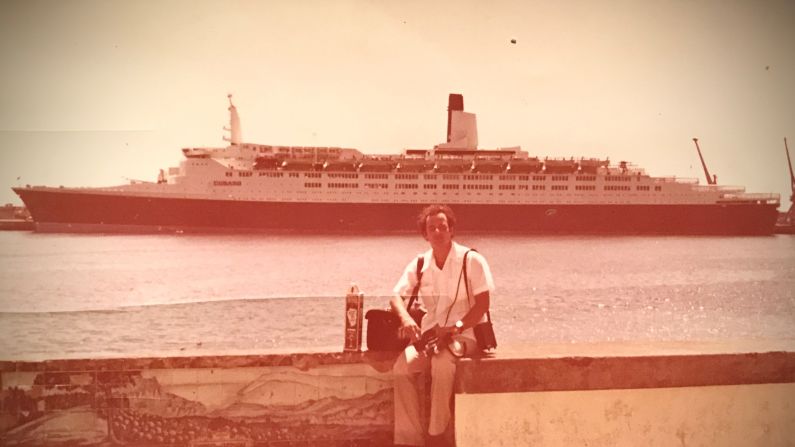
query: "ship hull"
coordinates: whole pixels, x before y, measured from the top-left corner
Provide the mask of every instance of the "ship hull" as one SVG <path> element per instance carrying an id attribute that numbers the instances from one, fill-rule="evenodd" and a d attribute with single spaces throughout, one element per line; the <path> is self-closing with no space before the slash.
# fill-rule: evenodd
<path id="1" fill-rule="evenodd" d="M 195 199 L 139 196 L 50 188 L 15 188 L 36 222 L 37 231 L 58 232 L 152 233 L 157 232 L 222 232 L 235 233 L 284 231 L 305 232 L 410 232 L 416 229 L 415 218 L 425 204 L 281 202 Z M 776 205 L 761 203 L 674 205 L 670 204 L 644 205 L 591 204 L 587 205 L 521 204 L 450 204 L 458 217 L 458 232 L 541 234 L 672 234 L 713 235 L 769 235 L 773 233 L 777 215 Z"/>

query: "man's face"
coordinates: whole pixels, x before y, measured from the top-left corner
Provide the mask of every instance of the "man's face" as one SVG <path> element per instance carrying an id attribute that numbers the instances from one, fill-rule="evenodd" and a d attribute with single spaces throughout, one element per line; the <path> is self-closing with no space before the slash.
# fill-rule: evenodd
<path id="1" fill-rule="evenodd" d="M 453 234 L 448 222 L 447 217 L 444 213 L 441 212 L 434 215 L 429 216 L 426 221 L 426 238 L 433 248 L 442 248 L 448 246 L 451 242 Z"/>

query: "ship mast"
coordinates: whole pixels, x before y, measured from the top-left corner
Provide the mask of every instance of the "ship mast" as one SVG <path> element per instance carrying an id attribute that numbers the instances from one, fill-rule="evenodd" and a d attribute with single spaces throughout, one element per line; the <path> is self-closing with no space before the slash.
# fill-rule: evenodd
<path id="1" fill-rule="evenodd" d="M 784 139 L 786 155 L 787 155 L 788 165 L 790 173 L 791 187 L 791 194 L 790 198 L 791 204 L 789 209 L 787 213 L 787 221 L 791 222 L 794 214 L 795 214 L 795 174 L 793 174 L 793 168 L 788 148 L 786 136 Z"/>
<path id="2" fill-rule="evenodd" d="M 229 142 L 233 145 L 239 145 L 242 140 L 242 136 L 239 116 L 237 112 L 236 108 L 232 102 L 232 94 L 228 94 L 229 103 L 230 121 L 229 127 L 224 127 L 223 130 L 230 132 L 230 136 L 228 137 L 224 136 L 223 139 Z"/>
<path id="3" fill-rule="evenodd" d="M 709 172 L 699 147 L 697 138 L 692 138 L 696 146 L 698 153 L 706 178 L 708 185 L 715 185 L 717 182 L 716 176 L 711 176 Z"/>

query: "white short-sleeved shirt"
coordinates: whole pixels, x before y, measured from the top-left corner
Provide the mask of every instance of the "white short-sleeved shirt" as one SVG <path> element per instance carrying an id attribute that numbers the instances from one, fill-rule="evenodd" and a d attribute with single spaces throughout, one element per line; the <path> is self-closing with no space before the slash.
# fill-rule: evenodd
<path id="1" fill-rule="evenodd" d="M 494 288 L 493 279 L 488 264 L 483 256 L 472 250 L 467 256 L 467 275 L 470 286 L 470 296 L 468 300 L 462 272 L 463 255 L 470 249 L 454 242 L 442 269 L 437 268 L 432 249 L 422 254 L 424 260 L 419 297 L 427 312 L 422 321 L 421 327 L 423 332 L 436 325 L 447 327 L 452 326 L 468 313 L 476 295 L 488 291 L 493 294 Z M 406 267 L 400 279 L 393 289 L 394 293 L 408 300 L 417 282 L 416 267 L 418 258 L 414 258 Z M 469 327 L 463 335 L 474 338 L 473 330 Z"/>

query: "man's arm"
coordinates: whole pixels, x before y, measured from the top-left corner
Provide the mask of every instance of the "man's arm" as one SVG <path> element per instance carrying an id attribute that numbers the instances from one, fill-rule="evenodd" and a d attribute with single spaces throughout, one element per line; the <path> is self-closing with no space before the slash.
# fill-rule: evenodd
<path id="1" fill-rule="evenodd" d="M 480 321 L 485 313 L 489 310 L 490 300 L 490 291 L 485 291 L 475 296 L 475 303 L 460 321 L 464 324 L 460 329 L 461 332 L 477 325 Z M 443 327 L 437 326 L 435 328 L 437 336 L 443 336 L 446 334 L 452 333 L 457 329 L 453 326 Z"/>
<path id="2" fill-rule="evenodd" d="M 395 295 L 390 301 L 390 305 L 392 309 L 398 316 L 401 322 L 401 326 L 399 329 L 399 335 L 403 338 L 409 338 L 413 342 L 419 339 L 421 332 L 419 327 L 409 313 L 401 296 Z"/>
<path id="3" fill-rule="evenodd" d="M 490 291 L 486 291 L 479 294 L 475 295 L 475 303 L 461 320 L 463 325 L 462 331 L 473 327 L 479 323 L 485 313 L 489 310 L 490 302 Z"/>

